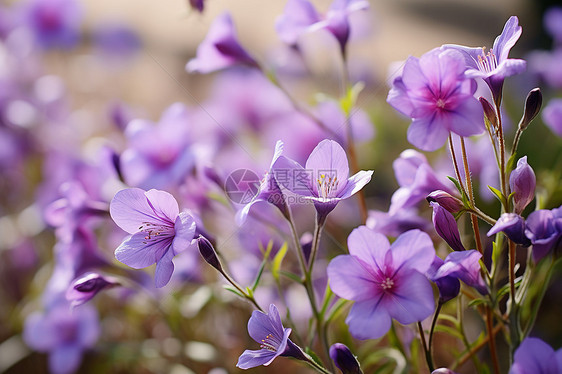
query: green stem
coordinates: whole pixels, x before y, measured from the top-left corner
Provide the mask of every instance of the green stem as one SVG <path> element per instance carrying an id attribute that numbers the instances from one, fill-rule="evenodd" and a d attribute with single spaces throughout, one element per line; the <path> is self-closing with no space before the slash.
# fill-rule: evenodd
<path id="1" fill-rule="evenodd" d="M 430 372 L 432 372 L 435 370 L 432 358 L 426 342 L 425 336 L 421 322 L 418 322 L 417 324 L 420 336 L 420 338 L 422 345 L 422 349 L 423 349 L 427 365 Z"/>
<path id="2" fill-rule="evenodd" d="M 428 345 L 428 354 L 432 364 L 433 364 L 432 345 L 434 333 L 434 331 L 438 317 L 442 307 L 443 303 L 439 301 L 433 318 L 429 334 Z"/>

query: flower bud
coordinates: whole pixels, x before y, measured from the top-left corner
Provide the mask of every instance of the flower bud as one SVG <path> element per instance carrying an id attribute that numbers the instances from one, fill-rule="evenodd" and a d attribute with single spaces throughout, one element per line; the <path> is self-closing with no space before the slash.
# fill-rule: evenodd
<path id="1" fill-rule="evenodd" d="M 439 368 L 435 370 L 430 374 L 458 374 L 447 368 Z"/>
<path id="2" fill-rule="evenodd" d="M 513 213 L 503 213 L 497 221 L 495 225 L 488 231 L 487 236 L 493 235 L 501 231 L 505 233 L 509 239 L 516 243 L 521 245 L 528 246 L 531 244 L 530 240 L 526 237 L 525 232 L 525 222 L 521 216 L 517 214 Z"/>
<path id="3" fill-rule="evenodd" d="M 479 100 L 482 106 L 484 113 L 485 118 L 486 120 L 494 130 L 495 131 L 498 127 L 498 119 L 495 111 L 491 104 L 483 97 L 480 97 Z"/>
<path id="4" fill-rule="evenodd" d="M 74 280 L 66 291 L 66 299 L 71 302 L 71 306 L 78 306 L 85 303 L 93 298 L 98 293 L 104 289 L 113 287 L 120 284 L 112 277 L 105 277 L 96 273 L 87 273 Z"/>
<path id="5" fill-rule="evenodd" d="M 542 105 L 542 94 L 539 88 L 533 88 L 528 94 L 526 98 L 525 106 L 523 116 L 520 121 L 519 128 L 521 131 L 525 130 L 532 120 L 536 117 L 540 110 Z"/>
<path id="6" fill-rule="evenodd" d="M 336 343 L 331 346 L 329 350 L 329 354 L 331 358 L 334 362 L 337 367 L 341 370 L 343 374 L 361 374 L 363 373 L 357 360 L 355 356 L 351 352 L 348 347 L 340 343 Z"/>
<path id="7" fill-rule="evenodd" d="M 460 239 L 460 234 L 457 225 L 456 221 L 452 214 L 447 211 L 436 202 L 431 202 L 430 204 L 433 209 L 433 221 L 436 232 L 444 239 L 451 248 L 457 251 L 464 251 L 465 249 Z"/>
<path id="8" fill-rule="evenodd" d="M 203 236 L 200 235 L 197 241 L 198 246 L 200 253 L 206 262 L 212 266 L 219 271 L 222 272 L 222 267 L 215 250 L 213 246 L 209 240 Z"/>
<path id="9" fill-rule="evenodd" d="M 461 200 L 442 190 L 435 190 L 429 194 L 426 198 L 428 203 L 435 202 L 437 203 L 446 210 L 451 213 L 456 213 L 463 209 L 463 204 Z"/>
<path id="10" fill-rule="evenodd" d="M 514 207 L 515 213 L 520 214 L 530 202 L 534 199 L 536 183 L 536 177 L 534 172 L 527 162 L 527 155 L 518 160 L 516 169 L 512 171 L 509 182 L 511 190 L 513 194 Z"/>

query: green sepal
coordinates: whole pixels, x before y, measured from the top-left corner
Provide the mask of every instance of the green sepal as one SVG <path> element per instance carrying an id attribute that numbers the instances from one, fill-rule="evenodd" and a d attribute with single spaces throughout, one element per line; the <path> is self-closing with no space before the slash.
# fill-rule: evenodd
<path id="1" fill-rule="evenodd" d="M 276 281 L 279 281 L 280 275 L 280 271 L 282 262 L 287 252 L 288 248 L 287 242 L 285 242 L 281 248 L 279 250 L 275 256 L 272 262 L 271 267 L 271 271 L 273 276 Z"/>
<path id="2" fill-rule="evenodd" d="M 346 116 L 349 117 L 357 101 L 357 99 L 361 91 L 365 88 L 365 84 L 362 82 L 357 82 L 356 84 L 348 88 L 346 94 L 340 101 L 340 106 Z"/>
<path id="3" fill-rule="evenodd" d="M 506 206 L 507 204 L 507 200 L 501 191 L 489 185 L 487 186 L 489 189 L 491 191 L 500 202 L 503 205 L 501 206 Z"/>

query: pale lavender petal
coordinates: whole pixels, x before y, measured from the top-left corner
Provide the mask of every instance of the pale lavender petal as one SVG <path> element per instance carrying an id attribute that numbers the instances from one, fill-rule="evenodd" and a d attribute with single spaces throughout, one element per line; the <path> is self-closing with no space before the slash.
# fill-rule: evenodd
<path id="1" fill-rule="evenodd" d="M 139 232 L 134 234 L 122 242 L 119 247 L 115 250 L 115 256 L 117 260 L 133 268 L 138 269 L 150 266 L 158 261 L 164 254 L 171 244 L 171 239 L 170 237 L 159 240 L 146 241 L 146 232 Z"/>
<path id="2" fill-rule="evenodd" d="M 286 5 L 283 13 L 277 20 L 275 26 L 276 31 L 282 41 L 290 45 L 295 45 L 297 42 L 300 35 L 306 31 L 309 26 L 319 21 L 320 17 L 313 5 L 308 0 L 289 0 Z"/>
<path id="3" fill-rule="evenodd" d="M 151 189 L 145 193 L 146 198 L 148 199 L 148 203 L 153 210 L 155 215 L 162 218 L 162 220 L 167 220 L 174 221 L 179 213 L 179 209 L 178 204 L 175 198 L 168 192 L 159 190 Z"/>
<path id="4" fill-rule="evenodd" d="M 384 264 L 384 258 L 387 251 L 390 247 L 390 244 L 387 238 L 383 235 L 375 232 L 365 226 L 360 226 L 352 231 L 348 238 L 348 246 L 350 254 L 360 259 L 375 269 Z"/>
<path id="5" fill-rule="evenodd" d="M 26 318 L 23 333 L 23 338 L 26 344 L 37 351 L 44 352 L 48 350 L 57 342 L 57 336 L 51 324 L 46 321 L 46 316 L 39 312 L 34 312 Z"/>
<path id="6" fill-rule="evenodd" d="M 449 130 L 436 120 L 435 116 L 429 116 L 431 117 L 417 118 L 413 120 L 407 132 L 407 138 L 409 142 L 424 151 L 434 151 L 440 148 L 445 142 L 449 134 Z"/>
<path id="7" fill-rule="evenodd" d="M 372 176 L 374 172 L 371 170 L 367 171 L 361 170 L 352 176 L 348 179 L 344 189 L 339 192 L 338 197 L 341 199 L 345 199 L 353 195 L 359 191 L 370 181 Z"/>
<path id="8" fill-rule="evenodd" d="M 172 260 L 174 256 L 174 252 L 170 249 L 158 260 L 155 271 L 155 284 L 156 288 L 160 288 L 165 286 L 169 281 L 173 273 L 174 267 Z"/>
<path id="9" fill-rule="evenodd" d="M 247 369 L 252 368 L 263 365 L 267 366 L 277 357 L 277 353 L 266 349 L 259 350 L 245 350 L 241 355 L 236 366 L 241 369 Z"/>
<path id="10" fill-rule="evenodd" d="M 498 61 L 502 61 L 507 59 L 510 50 L 515 44 L 520 37 L 522 33 L 522 28 L 519 24 L 518 18 L 515 16 L 511 16 L 506 23 L 503 29 L 501 34 L 495 39 L 493 46 L 493 50 L 498 59 Z"/>
<path id="11" fill-rule="evenodd" d="M 112 218 L 119 227 L 130 234 L 136 233 L 143 224 L 147 222 L 158 224 L 162 224 L 161 220 L 156 217 L 153 210 L 150 206 L 144 190 L 137 188 L 132 188 L 119 191 L 110 202 L 110 214 Z"/>
<path id="12" fill-rule="evenodd" d="M 460 104 L 456 107 L 454 111 L 448 112 L 448 117 L 447 121 L 449 130 L 461 136 L 466 137 L 483 133 L 485 129 L 481 105 L 473 96 L 465 95 L 462 97 L 458 97 Z"/>
<path id="13" fill-rule="evenodd" d="M 385 308 L 379 307 L 380 299 L 374 299 L 365 301 L 357 302 L 353 305 L 346 320 L 351 334 L 355 338 L 363 340 L 380 338 L 386 334 L 390 328 L 391 324 L 391 318 Z"/>
<path id="14" fill-rule="evenodd" d="M 305 196 L 313 196 L 312 183 L 312 172 L 303 168 L 300 164 L 284 156 L 280 156 L 274 164 L 272 168 L 277 182 L 294 193 Z"/>
<path id="15" fill-rule="evenodd" d="M 479 261 L 482 256 L 477 250 L 469 250 L 467 251 L 457 252 L 453 252 L 448 255 L 443 265 L 438 270 L 434 278 L 437 279 L 452 276 L 461 280 L 469 286 L 474 288 L 483 295 L 489 294 L 487 288 L 480 274 L 481 270 Z"/>
<path id="16" fill-rule="evenodd" d="M 515 352 L 513 364 L 508 374 L 525 374 L 548 373 L 555 373 L 548 366 L 550 360 L 554 354 L 554 350 L 546 343 L 539 338 L 526 337 Z"/>
<path id="17" fill-rule="evenodd" d="M 410 117 L 414 110 L 414 106 L 410 98 L 407 93 L 407 89 L 403 82 L 402 77 L 397 77 L 394 81 L 387 97 L 387 102 L 395 109 L 406 116 Z"/>
<path id="18" fill-rule="evenodd" d="M 416 173 L 419 167 L 423 164 L 428 164 L 427 158 L 421 153 L 413 149 L 407 149 L 400 154 L 400 157 L 396 159 L 393 163 L 393 168 L 397 181 L 400 186 L 408 186 L 414 183 Z"/>
<path id="19" fill-rule="evenodd" d="M 482 47 L 468 47 L 460 45 L 452 44 L 446 44 L 441 47 L 443 49 L 453 49 L 462 52 L 463 58 L 464 56 L 466 66 L 472 69 L 465 73 L 473 72 L 477 72 L 479 78 L 483 73 L 479 72 L 477 63 L 478 59 L 478 56 L 482 55 L 483 51 Z M 470 78 L 476 78 L 476 76 L 469 75 Z"/>
<path id="20" fill-rule="evenodd" d="M 76 371 L 79 367 L 81 363 L 82 357 L 82 348 L 78 346 L 74 345 L 63 345 L 55 348 L 49 355 L 49 368 L 51 373 L 56 374 L 70 374 Z"/>
<path id="21" fill-rule="evenodd" d="M 80 312 L 81 316 L 78 322 L 80 326 L 77 339 L 82 347 L 87 348 L 93 347 L 97 341 L 100 335 L 99 317 L 96 309 L 92 307 L 80 306 Z"/>
<path id="22" fill-rule="evenodd" d="M 305 169 L 313 171 L 313 178 L 318 179 L 323 173 L 333 178 L 336 177 L 340 182 L 337 188 L 330 197 L 334 197 L 338 196 L 340 191 L 345 187 L 345 182 L 349 175 L 349 168 L 347 156 L 341 145 L 335 141 L 326 139 L 322 141 L 314 148 L 306 162 Z M 313 181 L 312 185 L 314 193 L 318 196 L 322 195 L 318 190 L 318 184 Z"/>
<path id="23" fill-rule="evenodd" d="M 510 189 L 513 194 L 514 207 L 515 213 L 520 214 L 530 202 L 535 198 L 536 176 L 531 166 L 527 162 L 527 155 L 518 160 L 516 169 L 511 172 L 509 181 Z"/>
<path id="24" fill-rule="evenodd" d="M 396 282 L 392 293 L 385 294 L 381 302 L 381 307 L 385 308 L 390 316 L 403 324 L 409 324 L 414 322 L 423 320 L 432 314 L 435 306 L 433 294 L 433 290 L 429 281 L 424 275 L 414 270 L 408 269 L 402 269 L 395 276 Z"/>
<path id="25" fill-rule="evenodd" d="M 416 270 L 421 273 L 425 273 L 430 268 L 435 256 L 435 251 L 432 241 L 428 234 L 419 230 L 410 230 L 401 235 L 397 239 L 392 245 L 392 255 L 395 268 L 400 267 L 408 268 Z"/>
<path id="26" fill-rule="evenodd" d="M 408 90 L 426 90 L 429 82 L 427 78 L 423 73 L 420 66 L 419 59 L 415 57 L 411 56 L 406 60 L 404 67 L 401 79 L 401 83 L 406 86 Z"/>
<path id="27" fill-rule="evenodd" d="M 362 301 L 381 296 L 378 293 L 379 288 L 375 286 L 373 278 L 371 274 L 365 267 L 361 265 L 357 257 L 346 255 L 340 255 L 333 259 L 328 266 L 327 270 L 330 286 L 334 293 L 340 297 L 349 300 Z"/>
<path id="28" fill-rule="evenodd" d="M 175 235 L 172 244 L 172 248 L 174 255 L 176 255 L 182 252 L 190 246 L 195 233 L 196 227 L 196 223 L 193 217 L 189 213 L 185 212 L 181 212 L 176 218 L 174 227 L 175 231 Z"/>
<path id="29" fill-rule="evenodd" d="M 549 127 L 551 131 L 555 133 L 557 136 L 562 137 L 562 99 L 557 98 L 550 100 L 546 107 L 542 110 L 542 118 L 545 124 Z"/>

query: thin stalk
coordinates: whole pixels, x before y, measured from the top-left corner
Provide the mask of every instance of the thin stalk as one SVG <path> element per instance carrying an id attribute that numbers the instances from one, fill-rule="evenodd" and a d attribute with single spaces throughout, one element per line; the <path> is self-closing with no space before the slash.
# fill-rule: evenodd
<path id="1" fill-rule="evenodd" d="M 433 363 L 432 346 L 434 331 L 438 317 L 442 307 L 443 303 L 439 301 L 433 318 L 429 334 L 428 349 L 429 358 L 430 358 L 432 363 Z"/>
<path id="2" fill-rule="evenodd" d="M 494 374 L 500 374 L 499 364 L 498 359 L 494 336 L 493 333 L 493 315 L 490 307 L 486 305 L 486 323 L 489 339 L 488 341 L 494 369 Z"/>
<path id="3" fill-rule="evenodd" d="M 420 335 L 420 337 L 422 345 L 422 349 L 423 349 L 427 365 L 430 372 L 432 372 L 435 370 L 432 358 L 426 342 L 425 336 L 421 322 L 418 322 L 417 324 Z"/>
<path id="4" fill-rule="evenodd" d="M 457 161 L 452 138 L 452 134 L 450 133 L 448 138 L 449 142 L 449 147 L 452 159 L 452 161 L 455 172 L 456 177 L 461 187 L 461 189 L 466 195 L 466 192 L 461 176 Z"/>
<path id="5" fill-rule="evenodd" d="M 223 270 L 221 269 L 217 269 L 233 287 L 239 292 L 249 301 L 260 311 L 265 313 L 264 311 L 259 305 L 253 296 L 249 295 L 248 294 L 240 285 Z"/>
<path id="6" fill-rule="evenodd" d="M 523 132 L 519 127 L 518 129 L 515 136 L 511 151 L 511 156 L 512 156 L 516 153 L 520 139 L 521 136 Z"/>
<path id="7" fill-rule="evenodd" d="M 508 239 L 508 245 L 509 249 L 508 253 L 509 271 L 509 283 L 510 287 L 509 308 L 510 334 L 511 342 L 510 347 L 512 351 L 510 357 L 513 357 L 514 352 L 515 348 L 519 345 L 520 341 L 520 328 L 519 324 L 518 315 L 519 309 L 516 301 L 515 286 L 515 270 L 516 244 L 512 240 Z"/>
<path id="8" fill-rule="evenodd" d="M 493 226 L 494 225 L 496 224 L 497 220 L 489 216 L 483 212 L 478 208 L 474 206 L 473 208 L 466 210 L 470 213 L 474 214 L 479 218 Z"/>
<path id="9" fill-rule="evenodd" d="M 498 120 L 498 135 L 500 155 L 500 176 L 501 190 L 503 195 L 507 197 L 508 196 L 507 191 L 506 176 L 505 153 L 505 142 L 503 130 L 502 119 L 499 103 L 496 103 L 496 112 Z M 507 212 L 507 207 L 505 207 L 505 208 Z"/>

